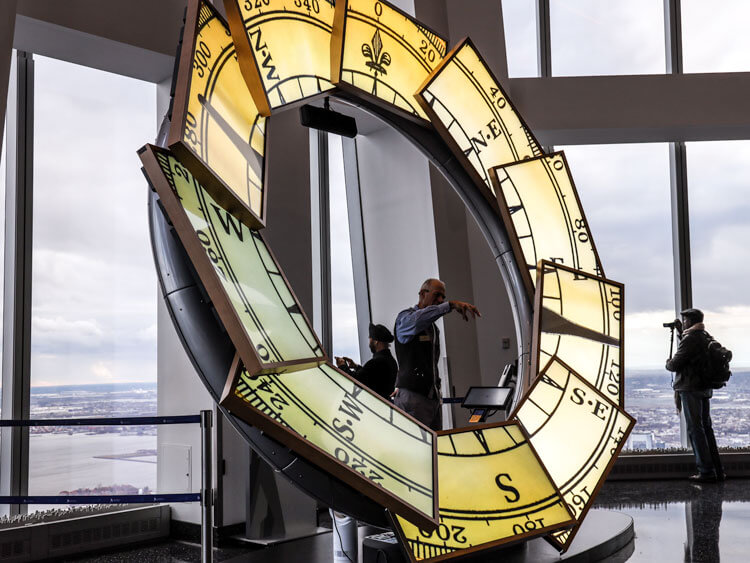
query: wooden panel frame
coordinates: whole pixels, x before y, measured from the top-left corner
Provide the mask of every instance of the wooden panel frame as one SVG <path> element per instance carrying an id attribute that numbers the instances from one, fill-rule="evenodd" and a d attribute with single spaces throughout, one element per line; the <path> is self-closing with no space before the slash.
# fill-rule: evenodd
<path id="1" fill-rule="evenodd" d="M 239 4 L 240 0 L 224 0 L 224 5 L 230 29 L 237 53 L 240 69 L 250 92 L 261 114 L 267 117 L 271 116 L 274 110 L 271 106 L 263 81 L 259 62 L 256 57 L 251 46 L 250 39 L 246 25 L 246 21 L 243 17 Z M 330 92 L 332 88 L 328 88 L 317 93 L 277 106 L 276 110 L 292 107 L 303 104 L 313 98 Z M 324 79 L 330 83 L 330 78 L 320 77 Z M 318 0 L 322 2 L 329 2 L 329 0 Z M 333 34 L 333 26 L 330 33 Z"/>
<path id="2" fill-rule="evenodd" d="M 267 192 L 268 164 L 267 152 L 268 148 L 269 120 L 265 119 L 264 132 L 264 151 L 261 183 L 262 192 L 261 215 L 257 215 L 249 206 L 233 195 L 233 191 L 217 173 L 196 153 L 182 139 L 186 126 L 192 78 L 193 56 L 198 35 L 198 19 L 202 6 L 206 6 L 221 23 L 229 30 L 229 25 L 208 0 L 188 0 L 182 42 L 176 69 L 176 78 L 170 126 L 167 141 L 169 148 L 220 205 L 232 214 L 240 216 L 246 224 L 257 230 L 265 227 L 265 222 L 268 196 Z"/>
<path id="3" fill-rule="evenodd" d="M 505 421 L 492 423 L 474 424 L 466 427 L 450 429 L 437 432 L 437 437 L 507 426 L 516 426 L 520 431 L 542 470 L 567 511 L 571 517 L 568 521 L 562 523 L 533 530 L 506 538 L 477 545 L 435 557 L 420 559 L 416 559 L 408 546 L 408 541 L 397 518 L 391 511 L 387 511 L 394 532 L 399 540 L 402 553 L 410 563 L 424 562 L 429 563 L 434 563 L 456 559 L 480 552 L 485 552 L 502 547 L 506 547 L 520 543 L 532 538 L 546 535 L 553 532 L 571 528 L 576 522 L 561 492 L 552 479 L 545 465 L 541 460 L 532 443 L 528 434 L 520 421 L 510 419 Z"/>
<path id="4" fill-rule="evenodd" d="M 234 393 L 244 366 L 236 353 L 219 403 L 237 417 L 267 433 L 273 438 L 340 480 L 387 509 L 403 514 L 425 529 L 434 530 L 438 525 L 437 435 L 433 430 L 368 388 L 348 374 L 327 362 L 327 366 L 362 388 L 367 393 L 400 413 L 420 427 L 425 432 L 433 437 L 432 458 L 433 493 L 433 519 L 393 494 L 352 469 L 336 458 L 271 417 L 249 406 Z"/>
<path id="5" fill-rule="evenodd" d="M 545 260 L 541 260 L 537 265 L 536 273 L 537 277 L 534 299 L 534 311 L 532 329 L 532 338 L 530 359 L 531 363 L 530 370 L 532 377 L 528 379 L 527 394 L 529 388 L 538 377 L 541 359 L 540 341 L 541 337 L 541 321 L 544 284 L 543 280 L 545 268 L 556 268 L 592 280 L 616 286 L 620 289 L 621 312 L 620 329 L 619 366 L 620 372 L 619 383 L 619 399 L 618 406 L 624 410 L 625 335 L 625 301 L 624 284 L 604 277 L 594 275 L 580 270 Z"/>
<path id="6" fill-rule="evenodd" d="M 409 112 L 383 99 L 342 80 L 341 76 L 342 72 L 347 23 L 347 14 L 349 6 L 349 0 L 337 0 L 330 54 L 331 54 L 331 82 L 342 91 L 354 93 L 356 96 L 371 102 L 388 111 L 404 117 L 425 127 L 429 127 L 429 120 Z M 440 34 L 417 20 L 409 14 L 386 0 L 378 0 L 374 3 L 381 4 L 409 20 L 417 27 L 434 36 L 444 42 L 446 51 L 448 46 L 448 40 Z M 400 92 L 395 90 L 401 97 L 410 102 L 414 97 L 413 92 Z"/>
<path id="7" fill-rule="evenodd" d="M 585 386 L 611 404 L 614 409 L 629 420 L 629 425 L 620 441 L 616 446 L 615 451 L 603 472 L 594 491 L 590 494 L 589 498 L 572 528 L 571 533 L 566 544 L 561 543 L 551 535 L 545 536 L 545 540 L 562 553 L 566 552 L 572 545 L 573 541 L 601 488 L 604 484 L 620 453 L 626 442 L 627 438 L 637 421 L 620 406 L 613 402 L 559 358 L 553 357 L 545 366 L 539 376 L 543 375 L 555 361 L 570 372 L 576 375 Z M 534 389 L 541 383 L 541 377 L 537 377 L 530 388 L 515 407 L 509 418 L 511 420 L 516 420 L 523 427 L 522 422 L 517 418 L 517 414 L 523 404 L 529 401 Z"/>
<path id="8" fill-rule="evenodd" d="M 506 199 L 501 188 L 497 171 L 529 162 L 557 156 L 561 157 L 572 187 L 578 209 L 585 224 L 590 240 L 593 251 L 601 277 L 606 277 L 598 251 L 583 207 L 565 155 L 563 151 L 556 151 L 551 153 L 501 166 L 492 167 L 488 171 L 495 193 L 501 217 L 508 233 L 511 246 L 518 265 L 524 265 L 528 264 L 520 244 L 520 240 Z M 535 292 L 535 284 L 528 267 L 519 267 L 524 285 L 531 301 L 533 301 Z"/>
<path id="9" fill-rule="evenodd" d="M 498 205 L 495 195 L 465 155 L 441 120 L 424 97 L 424 93 L 439 75 L 443 68 L 448 65 L 463 47 L 468 45 L 477 55 L 480 63 L 484 66 L 487 72 L 494 81 L 501 95 L 519 119 L 531 140 L 535 142 L 543 156 L 541 146 L 521 114 L 508 96 L 501 84 L 469 37 L 465 37 L 454 46 L 422 84 L 415 94 L 417 101 L 429 118 L 432 125 L 446 144 L 467 173 L 478 187 L 493 208 L 497 210 Z M 494 163 L 492 167 L 505 165 L 510 163 L 500 162 L 502 163 Z"/>
<path id="10" fill-rule="evenodd" d="M 321 351 L 321 356 L 281 362 L 265 362 L 256 349 L 250 337 L 245 330 L 241 320 L 224 289 L 219 278 L 214 269 L 187 216 L 167 180 L 156 158 L 157 153 L 169 155 L 169 150 L 147 144 L 138 151 L 147 177 L 158 195 L 169 219 L 173 225 L 215 308 L 231 339 L 247 368 L 252 374 L 275 373 L 305 369 L 325 363 L 328 359 L 310 322 L 270 247 L 266 244 L 269 254 L 273 260 Z M 266 243 L 259 231 L 258 236 Z"/>

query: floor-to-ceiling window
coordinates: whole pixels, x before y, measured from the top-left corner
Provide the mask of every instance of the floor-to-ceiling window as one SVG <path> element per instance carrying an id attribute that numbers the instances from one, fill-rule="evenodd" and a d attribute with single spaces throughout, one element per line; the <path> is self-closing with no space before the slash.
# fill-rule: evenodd
<path id="1" fill-rule="evenodd" d="M 708 2 L 704 0 L 681 0 L 683 60 L 684 72 L 693 73 L 720 72 L 750 72 L 750 36 L 747 32 L 747 22 L 750 17 L 750 4 L 745 0 L 723 0 L 719 2 Z"/>
<path id="2" fill-rule="evenodd" d="M 674 406 L 670 374 L 663 367 L 669 353 L 669 331 L 661 325 L 674 319 L 674 300 L 669 156 L 667 143 L 651 144 L 599 145 L 556 147 L 565 151 L 607 277 L 625 284 L 625 407 L 638 421 L 628 446 L 643 449 L 657 449 L 680 447 L 679 418 Z"/>
<path id="3" fill-rule="evenodd" d="M 664 25 L 663 3 L 651 0 L 630 0 L 626 2 L 602 2 L 597 0 L 550 1 L 551 68 L 553 76 L 576 76 L 630 74 L 657 74 L 665 72 Z"/>
<path id="4" fill-rule="evenodd" d="M 156 85 L 39 56 L 35 58 L 35 94 L 31 351 L 31 418 L 99 417 L 156 414 L 156 307 L 157 285 L 148 235 L 146 187 L 135 150 L 155 135 Z M 32 428 L 29 451 L 29 493 L 34 495 L 135 493 L 156 488 L 156 433 L 154 428 L 132 427 Z"/>
<path id="5" fill-rule="evenodd" d="M 733 376 L 727 388 L 715 391 L 711 406 L 713 423 L 719 446 L 747 446 L 750 441 L 750 414 L 747 409 L 750 398 L 750 350 L 747 345 L 747 336 L 750 331 L 750 295 L 747 290 L 750 273 L 750 197 L 750 141 L 687 142 L 686 148 L 687 158 L 693 306 L 704 310 L 706 330 L 733 352 L 732 368 Z"/>
<path id="6" fill-rule="evenodd" d="M 330 245 L 331 283 L 331 305 L 333 353 L 337 356 L 346 356 L 359 363 L 360 357 L 357 316 L 354 287 L 349 220 L 344 169 L 342 139 L 339 135 L 328 134 Z"/>

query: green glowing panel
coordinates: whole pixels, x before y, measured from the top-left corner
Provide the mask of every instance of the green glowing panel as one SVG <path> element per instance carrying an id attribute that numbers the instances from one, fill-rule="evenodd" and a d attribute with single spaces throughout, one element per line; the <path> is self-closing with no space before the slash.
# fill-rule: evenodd
<path id="1" fill-rule="evenodd" d="M 518 262 L 527 266 L 522 272 L 529 295 L 533 295 L 533 284 L 536 277 L 533 272 L 539 260 L 547 260 L 600 276 L 604 275 L 587 222 L 563 152 L 553 154 L 490 169 L 490 175 L 504 221 L 509 232 L 512 245 Z"/>
<path id="2" fill-rule="evenodd" d="M 221 207 L 169 151 L 148 145 L 140 153 L 145 170 L 181 240 L 238 352 L 252 373 L 280 372 L 311 367 L 326 360 L 318 340 L 284 276 L 259 231 L 252 229 Z"/>
<path id="3" fill-rule="evenodd" d="M 629 415 L 558 359 L 553 359 L 542 371 L 530 390 L 520 403 L 513 417 L 522 423 L 539 457 L 564 497 L 579 524 L 571 530 L 554 533 L 547 539 L 562 551 L 567 549 L 611 468 L 635 422 Z"/>
<path id="4" fill-rule="evenodd" d="M 265 219 L 265 202 L 264 191 L 265 167 L 266 119 L 261 117 L 242 77 L 228 27 L 209 2 L 189 0 L 176 83 L 174 103 L 168 140 L 171 150 L 223 207 L 241 218 L 253 228 L 263 228 Z"/>
<path id="5" fill-rule="evenodd" d="M 240 67 L 257 106 L 262 115 L 269 116 L 274 109 L 330 89 L 330 47 L 334 13 L 334 0 L 223 0 L 237 51 Z"/>
<path id="6" fill-rule="evenodd" d="M 268 374 L 253 378 L 236 361 L 230 382 L 220 403 L 235 415 L 264 431 L 386 508 L 406 515 L 430 529 L 436 526 L 435 434 L 347 375 L 326 364 L 316 368 L 280 375 Z"/>
<path id="7" fill-rule="evenodd" d="M 537 273 L 537 283 L 534 314 L 534 330 L 532 336 L 532 376 L 554 356 L 563 361 L 611 400 L 623 407 L 624 402 L 623 373 L 624 347 L 624 325 L 622 321 L 624 293 L 624 286 L 620 283 L 542 260 Z"/>
<path id="8" fill-rule="evenodd" d="M 367 0 L 341 0 L 337 2 L 331 53 L 331 70 L 332 82 L 343 89 L 355 88 L 359 93 L 396 107 L 414 117 L 427 120 L 427 116 L 414 99 L 414 93 L 446 53 L 447 45 L 445 40 L 420 24 L 408 15 L 386 2 Z"/>
<path id="9" fill-rule="evenodd" d="M 440 432 L 438 437 L 439 527 L 433 531 L 422 530 L 401 516 L 394 517 L 395 528 L 412 561 L 435 561 L 460 557 L 476 551 L 524 540 L 569 526 L 573 523 L 572 516 L 560 493 L 551 480 L 519 424 L 511 422 Z"/>
<path id="10" fill-rule="evenodd" d="M 470 40 L 466 38 L 454 48 L 419 89 L 416 98 L 440 134 L 457 155 L 459 160 L 478 185 L 493 189 L 488 172 L 489 168 L 541 155 L 539 145 Z"/>

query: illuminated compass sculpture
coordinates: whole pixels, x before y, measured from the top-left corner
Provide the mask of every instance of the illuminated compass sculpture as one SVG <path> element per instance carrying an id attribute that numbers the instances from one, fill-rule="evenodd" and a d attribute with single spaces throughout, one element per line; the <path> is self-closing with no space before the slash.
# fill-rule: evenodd
<path id="1" fill-rule="evenodd" d="M 561 551 L 567 550 L 635 422 L 623 409 L 623 285 L 606 278 L 563 153 L 546 155 L 469 39 L 464 39 L 446 56 L 448 42 L 387 2 L 365 0 L 263 0 L 225 0 L 229 24 L 204 0 L 189 0 L 176 77 L 167 148 L 147 145 L 139 151 L 145 172 L 237 352 L 226 381 L 220 405 L 238 419 L 256 427 L 309 462 L 386 509 L 409 560 L 439 561 L 541 536 Z M 421 128 L 436 132 L 466 172 L 474 189 L 506 227 L 527 300 L 534 305 L 531 351 L 524 393 L 509 421 L 435 433 L 331 364 L 261 231 L 265 224 L 266 133 L 275 110 L 328 92 L 380 108 Z"/>

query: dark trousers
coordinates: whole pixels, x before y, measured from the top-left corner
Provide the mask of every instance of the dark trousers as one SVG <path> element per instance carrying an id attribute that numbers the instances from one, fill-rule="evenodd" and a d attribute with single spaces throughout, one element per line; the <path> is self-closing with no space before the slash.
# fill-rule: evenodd
<path id="1" fill-rule="evenodd" d="M 706 392 L 700 391 L 680 391 L 681 402 L 687 426 L 688 435 L 695 457 L 698 470 L 701 475 L 723 475 L 723 470 L 720 459 L 710 416 L 710 398 L 706 396 Z"/>
<path id="2" fill-rule="evenodd" d="M 440 399 L 431 399 L 419 393 L 404 388 L 400 388 L 394 398 L 394 404 L 433 430 L 437 431 L 442 430 L 442 412 Z"/>

